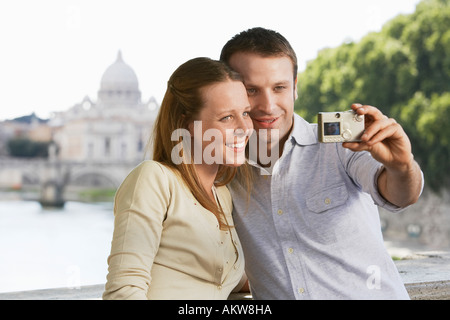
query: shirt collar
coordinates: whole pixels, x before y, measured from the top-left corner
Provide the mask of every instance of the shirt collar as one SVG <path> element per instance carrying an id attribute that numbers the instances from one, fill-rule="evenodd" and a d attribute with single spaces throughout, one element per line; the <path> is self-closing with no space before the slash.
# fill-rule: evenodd
<path id="1" fill-rule="evenodd" d="M 293 139 L 297 144 L 302 145 L 312 145 L 318 143 L 317 130 L 317 125 L 314 124 L 312 125 L 302 118 L 298 114 L 294 113 L 293 125 L 293 129 L 288 140 Z"/>
<path id="2" fill-rule="evenodd" d="M 291 140 L 299 145 L 313 145 L 318 143 L 317 130 L 317 125 L 308 123 L 308 122 L 298 115 L 294 113 L 293 122 L 293 128 L 287 140 L 287 142 Z M 271 168 L 266 168 L 262 167 L 254 161 L 247 159 L 247 163 L 254 167 L 260 168 L 262 175 L 271 175 L 273 169 L 273 165 Z M 286 150 L 286 144 L 285 149 L 283 153 L 284 154 Z"/>

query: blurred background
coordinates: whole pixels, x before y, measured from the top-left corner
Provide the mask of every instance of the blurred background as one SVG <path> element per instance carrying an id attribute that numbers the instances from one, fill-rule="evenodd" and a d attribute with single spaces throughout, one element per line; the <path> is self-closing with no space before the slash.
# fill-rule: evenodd
<path id="1" fill-rule="evenodd" d="M 257 25 L 278 31 L 290 41 L 299 58 L 299 96 L 294 111 L 314 123 L 318 111 L 347 110 L 354 101 L 378 106 L 384 113 L 400 122 L 411 139 L 416 160 L 421 164 L 426 180 L 424 194 L 417 205 L 399 214 L 380 213 L 386 245 L 395 259 L 418 250 L 448 250 L 450 246 L 450 194 L 448 189 L 450 178 L 450 29 L 450 0 L 343 0 L 338 2 L 330 0 L 229 1 L 225 3 L 202 0 L 157 2 L 136 0 L 94 1 L 45 0 L 39 1 L 19 0 L 0 3 L 0 32 L 2 43 L 0 54 L 0 274 L 0 292 L 6 292 L 60 287 L 77 288 L 84 285 L 105 283 L 113 226 L 113 198 L 115 191 L 130 170 L 146 157 L 146 145 L 171 73 L 182 63 L 194 57 L 205 56 L 217 59 L 224 44 L 235 34 Z"/>

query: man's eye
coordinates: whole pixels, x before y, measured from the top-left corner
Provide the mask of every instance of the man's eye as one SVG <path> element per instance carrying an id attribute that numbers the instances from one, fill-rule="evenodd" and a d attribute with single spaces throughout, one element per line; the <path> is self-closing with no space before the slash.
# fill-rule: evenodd
<path id="1" fill-rule="evenodd" d="M 287 87 L 283 86 L 277 86 L 276 88 L 275 86 L 275 91 L 281 91 L 285 89 Z"/>
<path id="2" fill-rule="evenodd" d="M 252 88 L 248 88 L 247 91 L 248 94 L 251 95 L 255 94 L 256 93 L 256 89 Z"/>
<path id="3" fill-rule="evenodd" d="M 230 115 L 225 117 L 224 117 L 220 120 L 223 121 L 227 121 L 232 119 L 232 116 Z"/>

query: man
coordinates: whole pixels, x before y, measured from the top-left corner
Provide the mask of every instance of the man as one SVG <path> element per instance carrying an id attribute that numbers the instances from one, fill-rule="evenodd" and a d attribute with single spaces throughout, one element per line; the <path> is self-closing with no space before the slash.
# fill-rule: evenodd
<path id="1" fill-rule="evenodd" d="M 308 123 L 294 112 L 294 102 L 297 97 L 297 58 L 288 41 L 277 32 L 260 28 L 254 28 L 237 35 L 224 46 L 220 57 L 243 77 L 251 106 L 250 115 L 259 138 L 263 140 L 271 154 L 280 155 L 268 165 L 261 162 L 253 163 L 254 179 L 250 200 L 248 201 L 244 186 L 236 179 L 230 186 L 234 204 L 235 225 L 244 248 L 247 274 L 254 299 L 409 299 L 399 274 L 384 246 L 377 205 L 396 212 L 416 202 L 423 188 L 423 175 L 411 152 L 409 139 L 399 124 L 383 115 L 376 107 L 354 103 L 351 108 L 366 118 L 366 130 L 360 143 L 318 144 L 317 125 Z M 271 132 L 278 134 L 279 139 L 271 138 Z"/>

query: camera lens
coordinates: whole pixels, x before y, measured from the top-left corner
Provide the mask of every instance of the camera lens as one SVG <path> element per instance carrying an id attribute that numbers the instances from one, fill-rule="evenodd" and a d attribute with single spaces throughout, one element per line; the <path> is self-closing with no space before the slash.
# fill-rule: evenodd
<path id="1" fill-rule="evenodd" d="M 336 113 L 335 116 L 336 118 L 340 118 L 341 116 L 341 114 L 340 113 Z"/>

